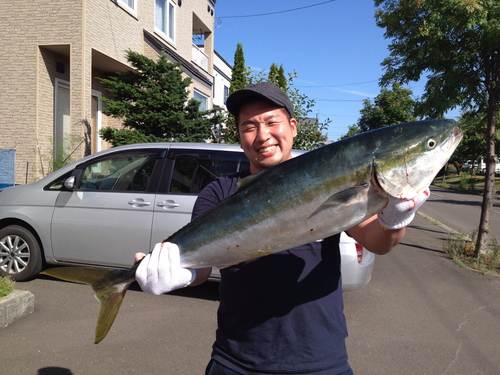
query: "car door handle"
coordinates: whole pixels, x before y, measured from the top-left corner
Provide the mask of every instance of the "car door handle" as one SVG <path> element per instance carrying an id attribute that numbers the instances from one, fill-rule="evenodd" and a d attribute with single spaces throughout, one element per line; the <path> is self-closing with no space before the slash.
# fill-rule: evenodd
<path id="1" fill-rule="evenodd" d="M 141 198 L 136 198 L 138 199 L 134 199 L 128 202 L 128 204 L 133 206 L 134 207 L 140 207 L 149 206 L 151 203 L 147 201 L 145 201 Z"/>
<path id="2" fill-rule="evenodd" d="M 174 202 L 176 201 L 170 200 L 166 200 L 168 201 L 165 201 L 157 203 L 157 206 L 162 207 L 166 207 L 171 208 L 178 207 L 181 205 Z"/>

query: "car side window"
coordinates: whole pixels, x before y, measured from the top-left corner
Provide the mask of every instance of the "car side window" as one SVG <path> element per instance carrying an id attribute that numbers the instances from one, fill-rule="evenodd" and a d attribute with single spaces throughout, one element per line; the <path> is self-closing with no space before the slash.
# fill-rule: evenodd
<path id="1" fill-rule="evenodd" d="M 176 150 L 169 157 L 174 158 L 174 164 L 173 173 L 169 189 L 170 193 L 198 194 L 210 183 L 218 177 L 229 175 L 249 168 L 249 163 L 244 153 L 240 152 L 202 151 L 197 152 Z"/>
<path id="2" fill-rule="evenodd" d="M 78 190 L 109 191 L 133 191 L 142 192 L 146 191 L 148 186 L 157 157 L 157 152 L 152 153 L 120 154 L 104 159 L 102 159 L 86 166 L 83 170 L 81 179 L 76 189 Z"/>

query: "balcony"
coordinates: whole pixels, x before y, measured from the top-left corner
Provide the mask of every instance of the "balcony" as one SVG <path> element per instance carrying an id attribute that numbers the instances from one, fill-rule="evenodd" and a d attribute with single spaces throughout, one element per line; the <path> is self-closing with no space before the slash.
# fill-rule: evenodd
<path id="1" fill-rule="evenodd" d="M 194 63 L 208 72 L 208 61 L 209 57 L 196 45 L 192 43 L 192 60 Z"/>

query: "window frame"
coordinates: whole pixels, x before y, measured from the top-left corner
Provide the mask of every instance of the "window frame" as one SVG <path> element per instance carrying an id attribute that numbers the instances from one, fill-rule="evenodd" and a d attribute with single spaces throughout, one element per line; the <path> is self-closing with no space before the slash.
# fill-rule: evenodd
<path id="1" fill-rule="evenodd" d="M 167 150 L 163 148 L 145 148 L 147 149 L 128 150 L 124 150 L 120 152 L 112 153 L 91 159 L 77 166 L 70 175 L 75 177 L 75 187 L 72 191 L 80 191 L 106 193 L 154 193 L 158 188 L 165 158 Z M 145 191 L 109 189 L 110 190 L 88 189 L 81 189 L 82 180 L 84 176 L 84 172 L 88 167 L 112 158 L 129 157 L 140 157 L 140 155 L 153 155 L 156 154 L 155 163 L 152 169 L 148 185 Z"/>
<path id="2" fill-rule="evenodd" d="M 229 175 L 250 168 L 250 163 L 243 151 L 223 150 L 215 150 L 175 148 L 171 148 L 168 153 L 158 192 L 160 194 L 195 196 L 200 193 L 185 193 L 171 190 L 176 164 L 178 158 L 184 159 L 184 158 L 196 160 L 199 166 L 202 165 L 198 162 L 201 160 L 213 160 L 218 162 L 223 161 L 238 163 L 236 170 L 222 175 L 218 175 L 217 177 Z"/>
<path id="3" fill-rule="evenodd" d="M 133 6 L 132 7 L 129 5 L 127 0 L 115 0 L 116 4 L 117 4 L 124 9 L 135 16 L 137 16 L 137 6 L 138 1 L 136 0 L 129 0 L 133 2 Z"/>
<path id="4" fill-rule="evenodd" d="M 155 0 L 155 4 L 154 25 L 155 31 L 165 39 L 175 45 L 176 27 L 176 7 L 175 3 L 171 0 Z M 163 25 L 158 25 L 157 13 L 158 9 L 157 5 L 158 1 L 162 1 L 164 4 L 164 9 L 165 13 L 162 18 L 163 20 Z"/>
<path id="5" fill-rule="evenodd" d="M 199 110 L 202 111 L 207 111 L 209 110 L 208 106 L 209 104 L 208 99 L 210 98 L 206 95 L 195 89 L 193 91 L 193 99 L 198 101 L 201 102 L 200 105 Z M 196 95 L 198 95 L 204 99 L 204 102 L 196 98 Z M 205 108 L 203 109 L 200 107 L 204 104 L 203 103 L 205 104 Z"/>
<path id="6" fill-rule="evenodd" d="M 67 145 L 69 153 L 69 145 L 71 134 L 71 87 L 70 82 L 62 79 L 56 78 L 55 80 L 54 95 L 54 114 L 53 137 L 53 153 L 54 161 L 61 159 L 64 155 L 65 149 Z M 60 90 L 67 90 L 68 94 L 68 102 L 66 108 L 68 113 L 60 111 L 64 104 L 65 103 L 60 101 Z M 62 151 L 62 155 L 58 154 Z M 65 115 L 68 118 L 65 120 Z"/>
<path id="7" fill-rule="evenodd" d="M 229 87 L 226 85 L 224 85 L 223 103 L 225 106 L 226 104 L 226 102 L 229 95 Z"/>
<path id="8" fill-rule="evenodd" d="M 96 99 L 96 107 L 97 105 L 95 116 L 95 130 L 94 128 L 95 133 L 91 135 L 91 145 L 92 153 L 98 152 L 102 150 L 102 138 L 100 134 L 100 131 L 102 127 L 102 93 L 96 90 L 92 90 L 91 96 L 93 101 L 94 96 Z"/>

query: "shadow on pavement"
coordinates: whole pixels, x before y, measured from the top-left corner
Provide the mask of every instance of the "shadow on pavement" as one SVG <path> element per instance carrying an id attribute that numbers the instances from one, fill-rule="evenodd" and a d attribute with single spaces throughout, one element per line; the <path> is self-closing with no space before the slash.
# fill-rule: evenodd
<path id="1" fill-rule="evenodd" d="M 198 286 L 185 288 L 171 292 L 168 294 L 179 296 L 191 298 L 215 301 L 219 301 L 219 283 L 212 281 L 208 281 L 203 284 Z M 50 276 L 40 274 L 37 277 L 37 279 L 54 281 L 63 283 L 80 284 L 78 283 L 72 282 L 58 279 Z M 137 282 L 133 282 L 128 289 L 130 291 L 143 292 Z M 92 293 L 91 287 L 88 285 L 89 293 Z"/>
<path id="2" fill-rule="evenodd" d="M 73 375 L 73 374 L 69 369 L 57 367 L 46 367 L 38 370 L 37 375 Z"/>

